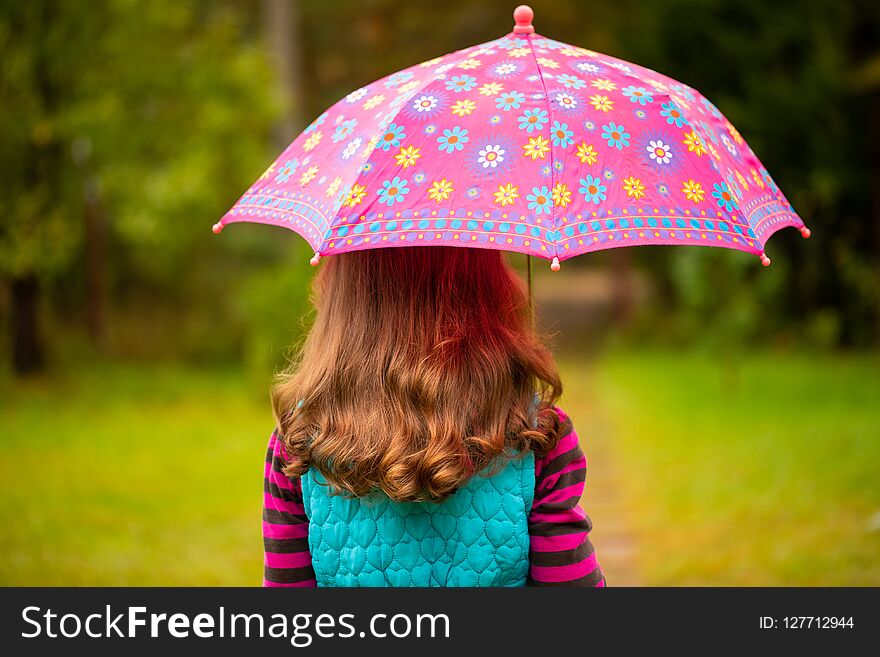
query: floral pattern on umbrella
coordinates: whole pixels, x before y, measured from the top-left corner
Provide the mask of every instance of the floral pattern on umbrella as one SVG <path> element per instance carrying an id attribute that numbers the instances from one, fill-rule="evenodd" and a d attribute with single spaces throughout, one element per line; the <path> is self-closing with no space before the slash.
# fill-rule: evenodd
<path id="1" fill-rule="evenodd" d="M 319 256 L 367 248 L 436 244 L 512 250 L 558 261 L 600 249 L 643 244 L 709 245 L 741 250 L 762 256 L 767 238 L 782 227 L 793 226 L 810 233 L 741 135 L 713 104 L 694 89 L 651 70 L 615 58 L 533 34 L 513 34 L 402 70 L 350 93 L 317 118 L 291 143 L 216 226 L 242 221 L 288 226 L 303 236 Z"/>

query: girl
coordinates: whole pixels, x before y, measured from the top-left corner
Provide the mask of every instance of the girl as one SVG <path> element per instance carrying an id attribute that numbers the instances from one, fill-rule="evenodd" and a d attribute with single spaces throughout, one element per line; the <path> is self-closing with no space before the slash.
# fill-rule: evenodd
<path id="1" fill-rule="evenodd" d="M 314 281 L 316 320 L 294 364 L 273 389 L 276 429 L 270 440 L 266 459 L 263 520 L 266 586 L 604 586 L 604 579 L 588 535 L 592 524 L 578 505 L 584 486 L 586 462 L 568 416 L 554 404 L 562 392 L 555 361 L 534 330 L 523 284 L 496 250 L 432 246 L 376 249 L 330 257 Z"/>

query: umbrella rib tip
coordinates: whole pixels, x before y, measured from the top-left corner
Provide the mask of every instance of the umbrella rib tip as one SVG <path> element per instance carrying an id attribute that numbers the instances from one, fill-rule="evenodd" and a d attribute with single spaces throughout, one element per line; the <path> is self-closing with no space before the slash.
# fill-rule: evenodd
<path id="1" fill-rule="evenodd" d="M 213 225 L 212 228 L 213 233 L 218 234 L 222 231 L 224 225 L 222 221 L 219 221 Z"/>
<path id="2" fill-rule="evenodd" d="M 312 267 L 313 265 L 313 267 L 318 265 L 322 257 L 320 253 L 316 251 L 312 257 L 309 262 Z"/>
<path id="3" fill-rule="evenodd" d="M 811 230 L 805 225 L 800 226 L 800 231 L 803 238 L 806 239 L 810 238 L 811 234 Z"/>
<path id="4" fill-rule="evenodd" d="M 762 251 L 759 255 L 759 256 L 761 263 L 764 267 L 768 267 L 771 263 L 771 259 L 763 252 Z"/>
<path id="5" fill-rule="evenodd" d="M 561 266 L 558 257 L 553 257 L 550 267 L 553 272 L 557 272 L 560 270 Z"/>

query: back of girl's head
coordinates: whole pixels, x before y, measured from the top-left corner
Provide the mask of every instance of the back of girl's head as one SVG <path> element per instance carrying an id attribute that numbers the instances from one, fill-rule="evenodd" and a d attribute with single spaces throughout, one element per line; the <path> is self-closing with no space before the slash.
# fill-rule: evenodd
<path id="1" fill-rule="evenodd" d="M 286 473 L 296 477 L 315 467 L 337 491 L 360 497 L 379 490 L 398 501 L 442 500 L 486 467 L 529 450 L 541 453 L 554 447 L 560 421 L 552 407 L 562 390 L 553 357 L 534 330 L 524 285 L 497 251 L 435 246 L 379 249 L 336 255 L 326 260 L 314 281 L 315 322 L 295 361 L 273 389 L 273 404 L 280 433 L 290 460 Z"/>

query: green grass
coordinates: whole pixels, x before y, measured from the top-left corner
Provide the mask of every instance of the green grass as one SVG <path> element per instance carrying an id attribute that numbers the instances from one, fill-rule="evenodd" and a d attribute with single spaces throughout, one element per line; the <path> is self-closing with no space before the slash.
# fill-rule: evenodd
<path id="1" fill-rule="evenodd" d="M 569 364 L 566 384 L 578 407 L 587 401 L 609 426 L 620 471 L 621 485 L 637 538 L 639 565 L 646 585 L 880 585 L 880 359 L 876 356 L 775 355 L 732 357 L 717 365 L 712 357 L 663 353 L 610 356 L 594 367 Z"/>
<path id="2" fill-rule="evenodd" d="M 656 353 L 607 357 L 597 363 L 563 359 L 567 409 L 575 416 L 588 448 L 593 434 L 609 443 L 638 541 L 638 559 L 645 584 L 880 584 L 880 486 L 877 481 L 880 458 L 880 363 L 876 356 L 773 356 L 740 358 L 722 370 L 707 356 Z M 263 451 L 272 422 L 264 387 L 234 370 L 197 370 L 169 366 L 143 367 L 107 365 L 74 376 L 24 384 L 0 382 L 0 585 L 258 585 L 261 567 L 260 514 Z"/>
<path id="3" fill-rule="evenodd" d="M 203 372 L 167 367 L 153 369 L 110 367 L 87 372 L 76 379 L 2 387 L 3 410 L 0 416 L 0 523 L 0 585 L 258 585 L 261 577 L 260 511 L 264 452 L 272 422 L 267 395 L 256 396 L 237 372 Z"/>

